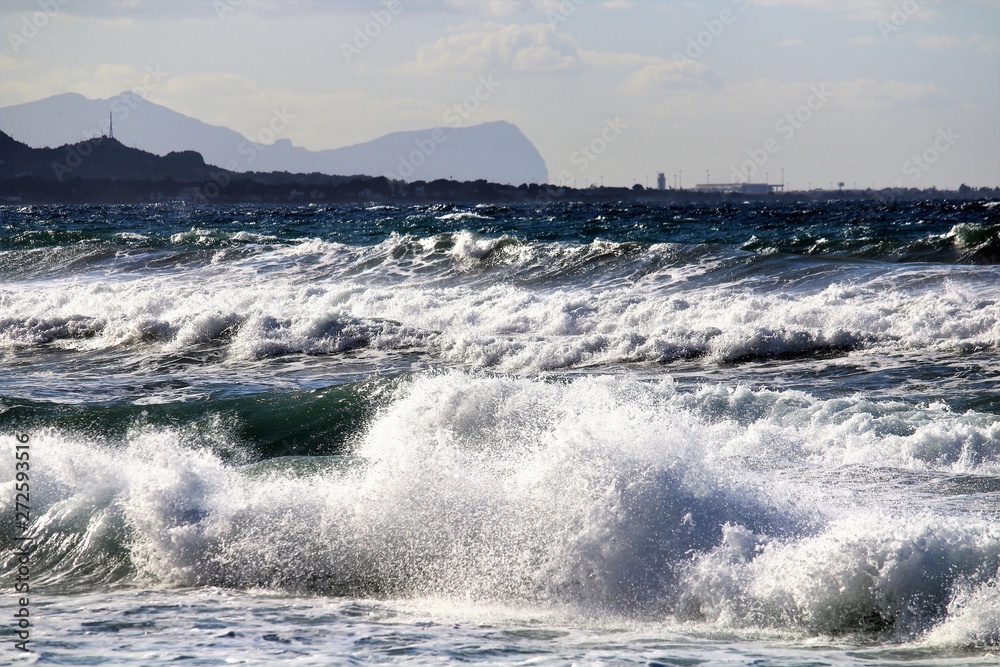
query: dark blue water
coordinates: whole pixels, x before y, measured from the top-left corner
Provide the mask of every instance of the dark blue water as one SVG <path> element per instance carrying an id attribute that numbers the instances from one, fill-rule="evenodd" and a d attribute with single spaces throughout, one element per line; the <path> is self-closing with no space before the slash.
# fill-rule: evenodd
<path id="1" fill-rule="evenodd" d="M 2 540 L 9 554 L 22 530 L 14 521 L 15 433 L 30 435 L 37 645 L 48 659 L 160 663 L 178 660 L 391 660 L 702 662 L 800 664 L 982 661 L 1000 641 L 1000 267 L 1000 208 L 990 202 L 753 203 L 717 205 L 202 207 L 176 204 L 136 207 L 3 207 L 0 211 L 0 439 L 4 451 Z"/>
<path id="2" fill-rule="evenodd" d="M 2 249 L 36 248 L 74 243 L 109 242 L 127 247 L 176 249 L 172 236 L 195 228 L 222 232 L 217 238 L 189 238 L 196 247 L 226 247 L 248 243 L 251 239 L 233 239 L 225 234 L 245 231 L 266 236 L 277 242 L 294 242 L 306 237 L 357 245 L 380 243 L 393 233 L 423 236 L 466 230 L 489 236 L 510 235 L 524 241 L 586 243 L 596 239 L 644 244 L 668 243 L 721 245 L 749 250 L 889 261 L 920 261 L 950 263 L 995 263 L 999 213 L 991 202 L 822 202 L 660 206 L 639 204 L 551 204 L 543 206 L 446 205 L 424 206 L 231 206 L 199 207 L 169 204 L 142 206 L 52 206 L 4 207 Z M 147 238 L 121 238 L 120 233 L 138 234 Z"/>

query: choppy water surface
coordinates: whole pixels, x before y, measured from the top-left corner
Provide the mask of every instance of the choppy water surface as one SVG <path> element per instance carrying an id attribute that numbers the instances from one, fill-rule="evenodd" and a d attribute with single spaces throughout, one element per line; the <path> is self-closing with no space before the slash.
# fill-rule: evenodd
<path id="1" fill-rule="evenodd" d="M 426 662 L 709 664 L 981 664 L 999 661 L 1000 626 L 1000 210 L 994 203 L 829 203 L 656 207 L 629 205 L 359 207 L 5 207 L 0 210 L 0 441 L 6 582 L 15 574 L 15 431 L 31 436 L 33 660 L 38 662 L 165 663 L 396 661 Z"/>

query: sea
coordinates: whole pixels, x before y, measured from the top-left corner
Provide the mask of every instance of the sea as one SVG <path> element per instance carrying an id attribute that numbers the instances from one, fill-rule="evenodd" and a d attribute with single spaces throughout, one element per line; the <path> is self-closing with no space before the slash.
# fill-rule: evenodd
<path id="1" fill-rule="evenodd" d="M 0 663 L 84 665 L 376 664 L 645 665 L 1000 665 L 1000 204 L 995 201 L 781 201 L 474 205 L 275 205 L 3 206 L 0 210 L 0 600 Z"/>

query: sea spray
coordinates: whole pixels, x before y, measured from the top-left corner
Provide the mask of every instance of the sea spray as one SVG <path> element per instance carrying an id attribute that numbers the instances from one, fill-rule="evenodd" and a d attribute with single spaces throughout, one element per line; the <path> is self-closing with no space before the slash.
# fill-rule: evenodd
<path id="1" fill-rule="evenodd" d="M 689 619 L 731 627 L 793 627 L 804 633 L 868 632 L 914 638 L 946 621 L 949 608 L 968 608 L 969 591 L 989 586 L 1000 564 L 1000 535 L 989 520 L 934 513 L 896 497 L 896 510 L 847 497 L 826 506 L 814 489 L 788 475 L 765 486 L 761 472 L 769 466 L 797 467 L 791 448 L 770 446 L 779 437 L 804 443 L 817 407 L 808 395 L 681 392 L 669 381 L 651 385 L 611 377 L 552 382 L 449 372 L 416 376 L 401 385 L 356 438 L 350 452 L 319 468 L 290 457 L 272 458 L 266 468 L 227 464 L 181 431 L 158 428 L 133 430 L 117 445 L 48 432 L 36 438 L 37 457 L 49 462 L 40 478 L 40 580 L 50 586 L 140 582 L 185 586 L 265 587 L 327 595 L 453 596 L 488 603 L 574 606 L 582 613 L 628 614 L 636 617 Z M 875 429 L 872 436 L 904 466 L 907 460 L 890 435 Z M 919 419 L 920 412 L 860 403 L 854 408 Z M 834 452 L 851 438 L 834 430 L 825 446 Z M 944 413 L 939 428 L 963 428 Z M 775 436 L 765 440 L 753 435 L 767 424 Z"/>
<path id="2" fill-rule="evenodd" d="M 32 643 L 52 658 L 160 664 L 176 658 L 338 660 L 614 662 L 961 663 L 984 659 L 998 643 L 997 601 L 1000 434 L 997 238 L 1000 210 L 993 202 L 775 202 L 657 205 L 646 204 L 223 206 L 5 206 L 0 244 L 0 455 L 13 462 L 14 432 L 31 438 L 31 519 Z M 12 545 L 16 477 L 3 465 L 0 541 Z"/>

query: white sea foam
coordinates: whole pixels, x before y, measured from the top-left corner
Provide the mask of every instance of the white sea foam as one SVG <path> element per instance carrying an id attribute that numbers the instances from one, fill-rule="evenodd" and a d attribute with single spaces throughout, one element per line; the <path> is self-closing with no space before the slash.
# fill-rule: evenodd
<path id="1" fill-rule="evenodd" d="M 277 237 L 269 235 L 240 230 L 232 232 L 216 229 L 193 228 L 188 231 L 175 233 L 170 236 L 171 243 L 178 244 L 212 245 L 220 241 L 230 240 L 245 243 L 267 243 L 277 241 Z"/>
<path id="2" fill-rule="evenodd" d="M 0 290 L 0 348 L 87 340 L 88 349 L 146 341 L 175 346 L 217 339 L 224 331 L 233 341 L 232 358 L 291 353 L 333 353 L 361 345 L 390 349 L 418 347 L 449 362 L 513 372 L 534 372 L 586 365 L 665 361 L 699 355 L 718 362 L 856 349 L 960 352 L 996 349 L 1000 342 L 1000 288 L 980 270 L 953 268 L 885 270 L 873 278 L 853 275 L 805 290 L 792 284 L 776 290 L 749 269 L 717 284 L 728 263 L 753 260 L 713 257 L 695 263 L 668 247 L 641 248 L 600 242 L 580 246 L 527 244 L 509 238 L 489 239 L 463 233 L 424 238 L 393 236 L 377 246 L 362 248 L 318 241 L 233 254 L 233 250 L 218 250 L 216 263 L 195 262 L 164 273 L 114 277 L 99 275 L 38 284 L 27 282 L 9 284 Z M 578 281 L 589 270 L 592 278 Z"/>
<path id="3" fill-rule="evenodd" d="M 874 499 L 844 497 L 813 483 L 816 468 L 836 475 L 851 438 L 844 413 L 961 430 L 960 417 L 941 411 L 818 401 L 804 394 L 712 390 L 681 392 L 669 381 L 648 385 L 624 379 L 591 377 L 562 383 L 450 373 L 417 376 L 399 388 L 356 442 L 352 456 L 303 469 L 295 459 L 281 459 L 244 469 L 223 463 L 212 451 L 230 448 L 223 423 L 208 431 L 136 427 L 119 446 L 52 431 L 32 435 L 32 488 L 39 542 L 40 581 L 81 585 L 130 577 L 182 586 L 266 587 L 346 595 L 436 596 L 472 604 L 509 604 L 577 609 L 578 613 L 695 622 L 719 629 L 782 628 L 807 636 L 863 631 L 946 646 L 994 644 L 998 635 L 995 610 L 1000 534 L 994 517 L 927 507 L 923 497 L 903 484 Z M 879 465 L 909 460 L 892 433 L 872 427 L 867 447 L 880 452 Z M 766 473 L 771 465 L 801 470 L 782 479 Z M 11 471 L 1 485 L 5 504 L 13 500 Z M 989 456 L 999 458 L 994 433 Z M 13 438 L 4 437 L 3 450 L 13 449 Z"/>
<path id="4" fill-rule="evenodd" d="M 1000 531 L 994 521 L 903 513 L 860 513 L 832 523 L 817 535 L 791 540 L 773 540 L 736 525 L 723 526 L 723 542 L 711 552 L 697 557 L 685 576 L 682 607 L 691 617 L 717 624 L 741 626 L 749 624 L 803 628 L 813 633 L 888 632 L 904 639 L 914 638 L 940 624 L 950 605 L 952 612 L 967 608 L 965 588 L 969 585 L 989 588 L 1000 562 Z M 984 640 L 997 631 L 996 625 L 983 636 L 983 627 L 966 627 L 951 640 L 958 644 Z"/>
<path id="5" fill-rule="evenodd" d="M 476 220 L 487 220 L 492 219 L 488 216 L 486 216 L 469 211 L 461 211 L 459 212 L 455 212 L 444 214 L 437 216 L 437 219 L 443 221 L 453 221 Z"/>
<path id="6" fill-rule="evenodd" d="M 956 414 L 941 405 L 916 407 L 902 403 L 868 400 L 861 397 L 820 400 L 798 391 L 752 390 L 746 387 L 701 387 L 693 393 L 678 395 L 675 402 L 712 423 L 733 421 L 743 427 L 720 446 L 718 454 L 755 462 L 757 466 L 772 464 L 807 463 L 830 467 L 848 466 L 887 467 L 945 471 L 950 473 L 979 472 L 994 474 L 1000 472 L 1000 417 L 978 413 Z"/>
<path id="7" fill-rule="evenodd" d="M 126 241 L 147 241 L 151 238 L 148 235 L 140 233 L 132 232 L 121 232 L 116 234 L 115 233 L 115 237 Z"/>
<path id="8" fill-rule="evenodd" d="M 978 583 L 958 587 L 948 605 L 946 618 L 929 632 L 921 643 L 933 647 L 1000 647 L 1000 569 L 997 574 L 990 579 Z"/>

